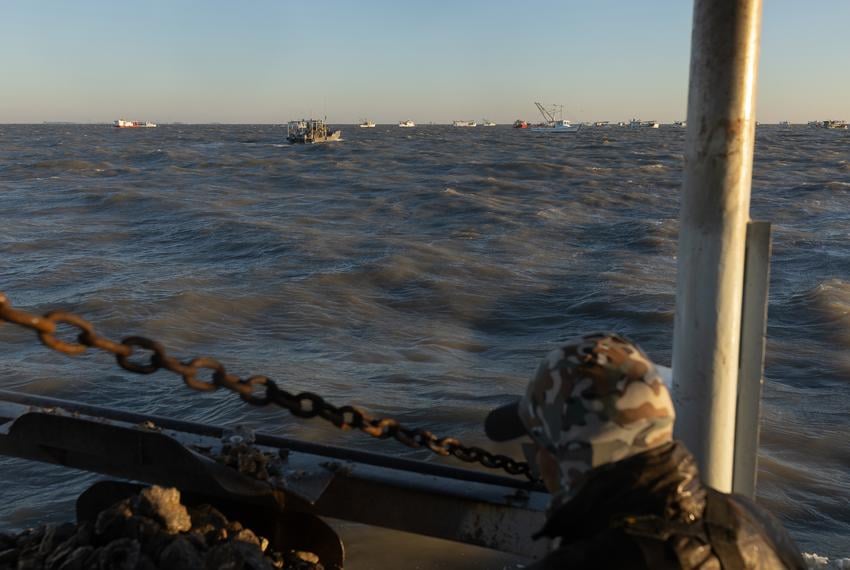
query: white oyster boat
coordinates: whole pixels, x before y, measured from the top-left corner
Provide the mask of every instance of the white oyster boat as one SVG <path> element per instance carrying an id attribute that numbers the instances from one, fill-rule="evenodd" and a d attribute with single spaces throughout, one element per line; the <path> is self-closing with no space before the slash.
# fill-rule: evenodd
<path id="1" fill-rule="evenodd" d="M 375 128 L 376 124 L 368 119 L 364 119 L 359 125 L 360 128 Z"/>
<path id="2" fill-rule="evenodd" d="M 158 126 L 156 124 L 148 121 L 129 121 L 121 119 L 113 121 L 113 126 L 116 128 L 154 128 Z"/>
<path id="3" fill-rule="evenodd" d="M 482 122 L 482 126 L 487 127 L 493 127 L 497 126 L 495 122 L 490 121 L 486 119 L 485 118 Z"/>
<path id="4" fill-rule="evenodd" d="M 412 128 L 416 126 L 415 122 L 411 120 L 406 120 L 404 121 L 400 121 L 399 120 L 398 127 L 403 128 Z"/>
<path id="5" fill-rule="evenodd" d="M 582 127 L 582 124 L 574 125 L 568 120 L 562 120 L 564 119 L 550 123 L 533 126 L 530 131 L 536 132 L 557 133 L 576 133 L 580 131 Z"/>
<path id="6" fill-rule="evenodd" d="M 473 120 L 474 121 L 459 121 L 457 120 L 453 122 L 453 127 L 476 127 L 477 123 Z"/>
<path id="7" fill-rule="evenodd" d="M 629 128 L 635 129 L 644 128 L 649 128 L 656 129 L 660 128 L 660 124 L 656 121 L 642 121 L 638 119 L 632 119 L 629 124 Z"/>

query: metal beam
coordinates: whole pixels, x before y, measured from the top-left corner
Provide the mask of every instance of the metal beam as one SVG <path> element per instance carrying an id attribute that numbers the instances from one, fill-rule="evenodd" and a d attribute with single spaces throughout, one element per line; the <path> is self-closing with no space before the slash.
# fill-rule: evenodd
<path id="1" fill-rule="evenodd" d="M 57 402 L 50 399 L 3 391 L 0 395 L 0 453 L 144 482 L 176 486 L 182 490 L 260 505 L 276 500 L 287 509 L 305 512 L 472 544 L 533 558 L 545 553 L 545 543 L 532 541 L 530 535 L 542 526 L 550 496 L 544 492 L 519 488 L 516 480 L 444 466 L 438 476 L 429 464 L 414 461 L 384 462 L 384 457 L 361 452 L 368 463 L 338 457 L 337 448 L 257 434 L 255 449 L 283 458 L 280 473 L 267 481 L 252 479 L 211 459 L 221 447 L 224 430 L 213 426 L 175 421 L 71 402 L 58 406 L 33 407 L 32 401 Z M 493 480 L 505 480 L 512 485 L 497 485 Z M 312 452 L 297 449 L 308 447 Z"/>
<path id="2" fill-rule="evenodd" d="M 287 438 L 256 431 L 255 438 L 256 444 L 314 454 L 329 458 L 380 466 L 462 480 L 485 483 L 517 489 L 545 491 L 542 484 L 534 484 L 524 479 L 514 478 L 483 472 L 369 452 Z M 111 408 L 78 402 L 5 390 L 0 390 L 0 402 L 7 402 L 42 408 L 59 408 L 86 415 L 134 424 L 150 422 L 158 426 L 179 432 L 207 436 L 217 439 L 224 437 L 226 429 L 218 426 Z M 0 421 L 3 416 L 0 409 Z M 393 441 L 386 445 L 394 445 Z"/>

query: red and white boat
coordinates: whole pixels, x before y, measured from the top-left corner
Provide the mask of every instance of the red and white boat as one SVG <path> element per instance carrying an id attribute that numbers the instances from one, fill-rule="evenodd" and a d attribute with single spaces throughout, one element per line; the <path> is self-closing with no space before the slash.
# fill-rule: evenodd
<path id="1" fill-rule="evenodd" d="M 127 121 L 122 119 L 114 120 L 113 126 L 117 128 L 153 128 L 158 126 L 156 124 L 148 121 Z"/>

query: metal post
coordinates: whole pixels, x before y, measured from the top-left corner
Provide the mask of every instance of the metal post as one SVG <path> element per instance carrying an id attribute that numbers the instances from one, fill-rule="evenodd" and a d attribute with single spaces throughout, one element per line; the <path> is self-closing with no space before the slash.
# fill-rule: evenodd
<path id="1" fill-rule="evenodd" d="M 755 125 L 755 94 L 762 0 L 695 0 L 694 6 L 684 179 L 681 204 L 675 326 L 673 348 L 674 392 L 678 413 L 677 434 L 697 456 L 706 483 L 724 492 L 732 489 L 734 440 L 746 229 L 748 220 Z"/>
<path id="2" fill-rule="evenodd" d="M 763 378 L 768 299 L 771 241 L 771 227 L 769 222 L 749 222 L 747 235 L 743 307 L 735 438 L 735 450 L 732 487 L 733 491 L 753 498 L 755 494 L 760 423 L 760 408 Z"/>

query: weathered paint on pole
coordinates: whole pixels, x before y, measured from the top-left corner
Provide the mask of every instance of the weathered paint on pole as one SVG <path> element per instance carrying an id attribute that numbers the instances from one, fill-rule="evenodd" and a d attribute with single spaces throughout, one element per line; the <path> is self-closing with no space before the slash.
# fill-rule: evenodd
<path id="1" fill-rule="evenodd" d="M 749 217 L 750 192 L 755 125 L 755 103 L 762 0 L 695 0 L 694 6 L 684 179 L 681 203 L 675 328 L 673 350 L 674 392 L 678 413 L 677 434 L 695 452 L 706 483 L 722 491 L 731 491 L 732 481 L 746 230 Z"/>
<path id="2" fill-rule="evenodd" d="M 732 491 L 754 498 L 757 476 L 757 463 L 760 427 L 760 414 L 763 379 L 771 246 L 771 226 L 769 222 L 749 222 L 747 234 L 742 325 L 735 435 L 735 449 Z"/>

